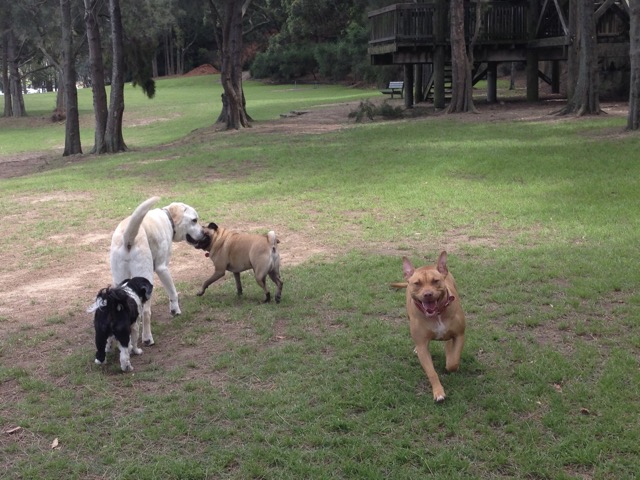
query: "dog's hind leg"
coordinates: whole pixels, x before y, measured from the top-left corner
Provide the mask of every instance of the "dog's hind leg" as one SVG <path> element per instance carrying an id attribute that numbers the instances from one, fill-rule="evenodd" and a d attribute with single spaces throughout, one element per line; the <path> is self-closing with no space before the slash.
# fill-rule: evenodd
<path id="1" fill-rule="evenodd" d="M 264 303 L 268 303 L 271 301 L 271 297 L 270 293 L 266 284 L 266 275 L 264 275 L 260 276 L 256 274 L 256 281 L 261 288 L 262 288 L 265 293 L 265 298 Z"/>
<path id="2" fill-rule="evenodd" d="M 154 344 L 153 336 L 152 336 L 150 324 L 151 324 L 151 308 L 150 301 L 144 304 L 142 316 L 142 340 L 144 344 L 149 346 Z"/>
<path id="3" fill-rule="evenodd" d="M 243 291 L 241 281 L 240 274 L 239 272 L 235 272 L 233 273 L 236 285 L 237 291 L 238 296 L 242 295 Z"/>
<path id="4" fill-rule="evenodd" d="M 275 301 L 276 303 L 280 303 L 281 299 L 281 295 L 283 286 L 283 282 L 279 276 L 279 272 L 278 271 L 274 269 L 269 272 L 269 276 L 274 283 L 276 284 L 277 288 L 276 294 L 275 297 Z"/>

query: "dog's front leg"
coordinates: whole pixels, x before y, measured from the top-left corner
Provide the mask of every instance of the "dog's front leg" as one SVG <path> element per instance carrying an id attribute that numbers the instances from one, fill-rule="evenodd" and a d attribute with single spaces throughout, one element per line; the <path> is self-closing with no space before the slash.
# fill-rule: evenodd
<path id="1" fill-rule="evenodd" d="M 216 268 L 213 275 L 206 280 L 203 284 L 200 290 L 197 294 L 198 296 L 202 296 L 210 285 L 225 275 L 225 270 Z"/>
<path id="2" fill-rule="evenodd" d="M 175 316 L 181 314 L 179 303 L 178 294 L 173 281 L 171 274 L 167 265 L 161 265 L 156 268 L 156 272 L 162 283 L 169 297 L 170 301 L 170 310 L 171 314 Z"/>
<path id="3" fill-rule="evenodd" d="M 150 324 L 151 322 L 151 306 L 150 302 L 146 302 L 143 307 L 142 320 L 142 340 L 144 344 L 149 346 L 155 344 L 152 336 Z"/>
<path id="4" fill-rule="evenodd" d="M 464 344 L 464 335 L 460 335 L 450 340 L 445 343 L 446 369 L 449 372 L 453 372 L 457 371 L 460 365 L 461 354 Z"/>
<path id="5" fill-rule="evenodd" d="M 125 372 L 132 371 L 133 368 L 130 362 L 129 345 L 122 345 L 118 340 L 118 344 L 120 351 L 120 363 L 122 371 Z"/>
<path id="6" fill-rule="evenodd" d="M 131 325 L 131 337 L 130 344 L 131 350 L 134 354 L 139 355 L 143 353 L 142 349 L 138 347 L 139 333 L 139 324 L 142 319 L 143 314 L 138 317 L 138 320 Z"/>
<path id="7" fill-rule="evenodd" d="M 426 374 L 431 384 L 432 388 L 434 401 L 441 402 L 445 400 L 445 393 L 438 376 L 435 370 L 429 348 L 429 342 L 427 342 L 416 344 L 416 352 L 422 367 Z"/>

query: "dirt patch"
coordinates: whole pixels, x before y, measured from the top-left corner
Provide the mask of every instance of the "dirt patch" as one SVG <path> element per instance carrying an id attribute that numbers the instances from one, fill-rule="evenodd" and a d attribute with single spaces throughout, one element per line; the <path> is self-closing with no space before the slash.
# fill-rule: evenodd
<path id="1" fill-rule="evenodd" d="M 221 72 L 209 64 L 204 64 L 195 68 L 183 75 L 185 77 L 205 75 L 219 74 Z"/>

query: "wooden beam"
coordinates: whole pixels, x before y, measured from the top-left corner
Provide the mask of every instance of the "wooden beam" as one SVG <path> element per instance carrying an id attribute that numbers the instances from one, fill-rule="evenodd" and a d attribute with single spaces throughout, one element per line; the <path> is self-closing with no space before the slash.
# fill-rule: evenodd
<path id="1" fill-rule="evenodd" d="M 614 4 L 615 0 L 607 0 L 595 11 L 594 16 L 594 21 L 598 21 L 603 14 Z"/>

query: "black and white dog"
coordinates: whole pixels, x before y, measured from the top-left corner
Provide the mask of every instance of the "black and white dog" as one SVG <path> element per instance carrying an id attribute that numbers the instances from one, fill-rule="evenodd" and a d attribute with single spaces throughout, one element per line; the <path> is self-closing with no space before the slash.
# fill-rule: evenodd
<path id="1" fill-rule="evenodd" d="M 123 372 L 134 370 L 130 362 L 130 353 L 142 354 L 142 350 L 138 348 L 139 326 L 138 318 L 142 315 L 144 303 L 150 299 L 154 287 L 145 277 L 135 277 L 123 281 L 116 287 L 108 287 L 100 290 L 93 305 L 88 308 L 87 312 L 95 314 L 94 318 L 96 353 L 95 363 L 104 364 L 106 355 L 111 349 L 111 344 L 114 339 L 118 342 L 120 353 L 120 364 Z"/>

